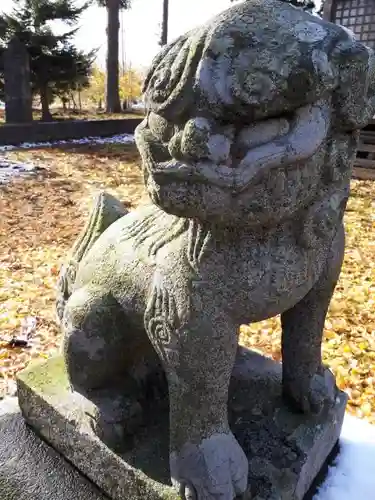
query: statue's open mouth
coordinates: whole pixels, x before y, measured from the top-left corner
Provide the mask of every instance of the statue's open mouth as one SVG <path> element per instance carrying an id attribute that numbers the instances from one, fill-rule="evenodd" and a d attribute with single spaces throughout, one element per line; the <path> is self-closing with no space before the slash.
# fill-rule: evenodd
<path id="1" fill-rule="evenodd" d="M 309 159 L 320 147 L 326 138 L 330 123 L 329 105 L 325 102 L 321 101 L 314 104 L 307 105 L 296 110 L 291 120 L 289 131 L 284 135 L 278 136 L 263 144 L 250 147 L 235 167 L 220 164 L 207 160 L 192 162 L 184 162 L 173 159 L 163 162 L 156 163 L 151 173 L 156 182 L 162 184 L 173 182 L 182 182 L 186 181 L 207 183 L 231 190 L 234 195 L 247 189 L 252 184 L 256 183 L 260 176 L 272 169 L 291 166 Z M 258 124 L 264 126 L 264 121 Z"/>

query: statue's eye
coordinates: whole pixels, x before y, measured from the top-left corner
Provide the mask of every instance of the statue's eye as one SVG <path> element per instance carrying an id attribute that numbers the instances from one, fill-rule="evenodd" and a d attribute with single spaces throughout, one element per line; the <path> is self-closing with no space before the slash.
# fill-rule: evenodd
<path id="1" fill-rule="evenodd" d="M 165 143 L 169 142 L 173 136 L 175 132 L 175 126 L 169 122 L 161 116 L 153 112 L 151 112 L 148 117 L 148 124 L 151 131 L 158 139 Z"/>

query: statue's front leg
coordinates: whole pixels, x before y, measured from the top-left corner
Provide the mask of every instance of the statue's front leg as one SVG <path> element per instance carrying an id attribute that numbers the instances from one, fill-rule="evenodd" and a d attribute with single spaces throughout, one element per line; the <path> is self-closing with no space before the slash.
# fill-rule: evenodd
<path id="1" fill-rule="evenodd" d="M 159 289 L 155 289 L 146 314 L 146 329 L 163 363 L 168 379 L 170 405 L 170 466 L 172 482 L 179 491 L 183 499 L 208 500 L 232 500 L 235 496 L 244 492 L 247 486 L 248 466 L 247 458 L 229 428 L 227 412 L 228 388 L 237 349 L 236 329 L 227 319 L 221 309 L 215 309 L 210 291 L 192 289 L 189 311 L 182 315 L 177 313 L 174 301 L 162 285 Z"/>
<path id="2" fill-rule="evenodd" d="M 333 374 L 322 364 L 321 353 L 321 347 L 324 324 L 327 312 L 341 269 L 344 253 L 344 228 L 340 226 L 332 245 L 326 265 L 319 280 L 307 295 L 291 309 L 281 314 L 282 332 L 283 389 L 284 397 L 297 409 L 307 413 L 320 413 L 324 406 L 334 403 L 336 396 L 336 386 Z"/>

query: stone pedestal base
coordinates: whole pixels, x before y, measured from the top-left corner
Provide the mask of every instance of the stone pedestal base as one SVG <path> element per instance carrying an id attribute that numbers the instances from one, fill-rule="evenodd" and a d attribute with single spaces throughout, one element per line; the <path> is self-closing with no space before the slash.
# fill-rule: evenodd
<path id="1" fill-rule="evenodd" d="M 229 407 L 231 427 L 249 459 L 249 491 L 246 498 L 260 500 L 302 500 L 339 438 L 347 399 L 344 393 L 338 392 L 335 407 L 319 417 L 313 418 L 295 414 L 287 408 L 281 397 L 281 365 L 251 351 L 240 348 L 231 383 Z M 113 500 L 177 500 L 178 496 L 170 486 L 168 460 L 168 411 L 165 406 L 155 410 L 152 421 L 133 436 L 132 442 L 124 446 L 125 451 L 119 455 L 108 448 L 95 434 L 85 413 L 88 403 L 83 397 L 70 393 L 67 376 L 62 359 L 57 357 L 31 366 L 19 374 L 17 383 L 19 403 L 24 417 L 36 432 L 40 435 Z"/>

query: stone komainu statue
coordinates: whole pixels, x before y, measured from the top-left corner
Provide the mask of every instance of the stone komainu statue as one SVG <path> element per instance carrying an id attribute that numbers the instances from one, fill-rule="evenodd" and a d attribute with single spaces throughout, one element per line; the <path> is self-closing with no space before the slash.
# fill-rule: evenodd
<path id="1" fill-rule="evenodd" d="M 248 461 L 229 428 L 227 414 L 228 386 L 236 354 L 238 325 L 282 314 L 283 395 L 296 411 L 318 413 L 335 400 L 336 388 L 332 373 L 321 364 L 321 343 L 324 320 L 341 267 L 344 249 L 343 216 L 346 204 L 359 129 L 367 124 L 374 111 L 374 57 L 371 50 L 355 40 L 350 32 L 277 0 L 250 0 L 233 7 L 165 47 L 155 59 L 144 84 L 147 115 L 136 131 L 136 142 L 141 155 L 145 186 L 152 203 L 127 214 L 121 203 L 107 194 L 100 194 L 89 221 L 60 274 L 57 309 L 64 335 L 64 356 L 73 389 L 95 401 L 99 409 L 96 418 L 97 432 L 109 441 L 119 439 L 125 428 L 142 417 L 143 381 L 162 366 L 168 386 L 170 410 L 170 466 L 172 481 L 190 498 L 230 500 L 247 488 Z"/>

